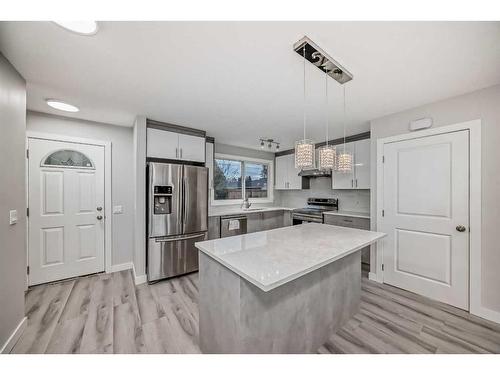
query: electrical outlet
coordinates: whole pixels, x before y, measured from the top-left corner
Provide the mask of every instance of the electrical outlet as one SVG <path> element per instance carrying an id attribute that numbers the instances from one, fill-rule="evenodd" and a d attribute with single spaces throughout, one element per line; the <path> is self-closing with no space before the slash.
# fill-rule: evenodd
<path id="1" fill-rule="evenodd" d="M 113 214 L 122 214 L 123 212 L 123 206 L 121 205 L 117 205 L 113 207 Z"/>
<path id="2" fill-rule="evenodd" d="M 9 221 L 10 225 L 13 225 L 17 223 L 18 219 L 17 210 L 10 210 L 9 213 Z"/>

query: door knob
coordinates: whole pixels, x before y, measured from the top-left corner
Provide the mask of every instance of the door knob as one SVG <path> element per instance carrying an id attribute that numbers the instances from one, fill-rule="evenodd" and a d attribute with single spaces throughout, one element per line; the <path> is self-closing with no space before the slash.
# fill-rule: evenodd
<path id="1" fill-rule="evenodd" d="M 102 211 L 102 206 L 101 208 L 100 206 L 96 208 L 98 212 L 99 211 Z"/>
<path id="2" fill-rule="evenodd" d="M 97 218 L 97 220 L 102 220 L 103 218 L 103 216 L 102 215 L 98 215 Z"/>
<path id="3" fill-rule="evenodd" d="M 456 230 L 460 232 L 464 232 L 466 231 L 466 227 L 462 225 L 458 225 L 456 228 Z"/>

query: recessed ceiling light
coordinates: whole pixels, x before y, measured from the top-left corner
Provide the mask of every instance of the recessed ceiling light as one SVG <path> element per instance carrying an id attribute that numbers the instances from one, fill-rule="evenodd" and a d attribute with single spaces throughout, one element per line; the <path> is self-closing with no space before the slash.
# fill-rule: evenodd
<path id="1" fill-rule="evenodd" d="M 75 106 L 58 100 L 52 99 L 46 99 L 46 102 L 49 106 L 58 110 L 69 112 L 78 112 L 79 108 Z"/>
<path id="2" fill-rule="evenodd" d="M 58 25 L 65 29 L 81 35 L 93 35 L 97 33 L 98 29 L 98 25 L 96 21 L 52 21 Z"/>

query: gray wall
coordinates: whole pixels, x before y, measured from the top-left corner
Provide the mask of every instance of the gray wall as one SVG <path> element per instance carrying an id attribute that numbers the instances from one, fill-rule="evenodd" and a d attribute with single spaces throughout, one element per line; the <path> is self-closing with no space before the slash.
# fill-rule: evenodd
<path id="1" fill-rule="evenodd" d="M 134 221 L 134 201 L 133 150 L 132 146 L 133 140 L 133 130 L 130 128 L 74 119 L 35 112 L 28 112 L 27 119 L 27 130 L 30 131 L 86 138 L 112 142 L 112 205 L 123 205 L 123 214 L 112 214 L 112 264 L 114 265 L 133 261 Z"/>
<path id="2" fill-rule="evenodd" d="M 135 250 L 133 259 L 136 276 L 145 276 L 146 270 L 146 247 L 145 243 L 146 239 L 146 188 L 145 184 L 146 178 L 146 136 L 147 132 L 146 125 L 146 118 L 143 116 L 137 116 L 133 128 L 133 158 L 134 164 L 133 173 L 135 186 L 134 191 L 134 234 Z"/>
<path id="3" fill-rule="evenodd" d="M 25 161 L 26 99 L 26 82 L 0 53 L 0 173 L 2 177 L 0 185 L 0 304 L 0 347 L 1 349 L 24 317 L 24 293 L 26 282 L 26 251 L 25 247 L 26 231 Z M 9 225 L 9 210 L 18 210 L 18 223 L 14 225 Z"/>
<path id="4" fill-rule="evenodd" d="M 482 237 L 482 303 L 484 307 L 500 312 L 500 295 L 499 291 L 500 281 L 500 247 L 497 234 L 500 221 L 500 202 L 499 198 L 500 184 L 500 84 L 492 87 L 391 115 L 371 121 L 372 150 L 372 160 L 375 160 L 376 150 L 376 139 L 406 133 L 407 133 L 409 121 L 424 117 L 432 117 L 434 121 L 433 127 L 448 125 L 476 119 L 482 119 Z M 372 163 L 371 173 L 372 187 L 372 223 L 375 223 L 377 210 L 376 201 L 376 163 Z"/>

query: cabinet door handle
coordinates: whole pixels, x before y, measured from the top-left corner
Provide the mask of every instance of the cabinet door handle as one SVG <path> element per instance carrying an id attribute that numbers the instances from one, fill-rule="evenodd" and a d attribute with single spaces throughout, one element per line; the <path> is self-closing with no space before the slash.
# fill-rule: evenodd
<path id="1" fill-rule="evenodd" d="M 183 150 L 184 149 L 180 148 L 180 157 L 182 160 L 183 155 L 182 157 L 183 151 Z"/>
<path id="2" fill-rule="evenodd" d="M 355 187 L 358 187 L 358 181 L 356 178 L 355 183 Z"/>
<path id="3" fill-rule="evenodd" d="M 351 187 L 354 187 L 354 182 L 355 181 L 351 180 Z"/>
<path id="4" fill-rule="evenodd" d="M 178 158 L 178 148 L 174 149 L 176 150 L 175 153 L 175 157 Z"/>

